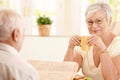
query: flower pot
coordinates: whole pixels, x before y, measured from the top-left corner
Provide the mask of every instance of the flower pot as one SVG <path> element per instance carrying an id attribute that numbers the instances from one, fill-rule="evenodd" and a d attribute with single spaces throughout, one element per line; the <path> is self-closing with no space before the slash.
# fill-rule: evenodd
<path id="1" fill-rule="evenodd" d="M 39 26 L 38 27 L 40 37 L 41 36 L 50 36 L 50 33 L 51 25 L 41 25 Z"/>

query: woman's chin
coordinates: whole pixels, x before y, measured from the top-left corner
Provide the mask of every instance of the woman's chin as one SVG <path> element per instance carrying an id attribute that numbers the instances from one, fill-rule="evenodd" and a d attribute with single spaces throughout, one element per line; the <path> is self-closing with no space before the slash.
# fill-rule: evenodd
<path id="1" fill-rule="evenodd" d="M 92 34 L 99 35 L 101 34 L 97 32 L 96 33 L 92 33 Z"/>

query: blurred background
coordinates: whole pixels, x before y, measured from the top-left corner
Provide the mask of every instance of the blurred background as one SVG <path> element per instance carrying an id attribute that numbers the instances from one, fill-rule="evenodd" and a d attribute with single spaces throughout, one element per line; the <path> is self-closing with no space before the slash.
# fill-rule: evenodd
<path id="1" fill-rule="evenodd" d="M 84 12 L 85 12 L 86 8 L 88 5 L 97 1 L 101 1 L 104 2 L 109 3 L 112 9 L 113 13 L 113 22 L 112 27 L 111 27 L 113 32 L 119 35 L 120 33 L 120 26 L 119 28 L 120 22 L 120 0 L 0 0 L 0 7 L 11 8 L 15 10 L 24 16 L 26 20 L 26 26 L 27 30 L 26 31 L 26 35 L 38 35 L 37 25 L 36 22 L 36 18 L 40 15 L 45 15 L 50 16 L 50 17 L 53 21 L 53 22 L 50 34 L 52 36 L 69 36 L 75 34 L 80 34 L 81 30 L 84 31 L 86 28 Z"/>

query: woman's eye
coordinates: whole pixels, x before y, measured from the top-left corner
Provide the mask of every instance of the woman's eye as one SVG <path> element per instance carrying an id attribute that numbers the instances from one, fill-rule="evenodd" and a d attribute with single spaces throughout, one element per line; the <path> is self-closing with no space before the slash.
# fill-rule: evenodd
<path id="1" fill-rule="evenodd" d="M 99 24 L 103 21 L 100 20 L 97 20 L 96 23 Z"/>
<path id="2" fill-rule="evenodd" d="M 89 24 L 93 24 L 93 21 L 88 21 L 87 23 Z"/>

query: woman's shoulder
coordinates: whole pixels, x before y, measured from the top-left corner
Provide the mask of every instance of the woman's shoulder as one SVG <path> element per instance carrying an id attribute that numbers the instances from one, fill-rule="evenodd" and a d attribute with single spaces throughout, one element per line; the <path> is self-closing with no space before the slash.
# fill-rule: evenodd
<path id="1" fill-rule="evenodd" d="M 118 48 L 120 49 L 120 44 L 119 46 L 120 42 L 120 36 L 115 36 L 110 45 L 109 44 L 109 48 L 113 47 L 111 48 L 115 49 L 119 49 Z"/>
<path id="2" fill-rule="evenodd" d="M 114 38 L 110 45 L 109 44 L 108 51 L 109 51 L 111 56 L 113 57 L 119 55 L 120 55 L 120 44 L 119 46 L 120 42 L 120 36 L 118 36 L 114 37 Z"/>
<path id="3" fill-rule="evenodd" d="M 115 36 L 117 37 L 114 37 L 113 41 L 120 41 L 120 36 Z"/>
<path id="4" fill-rule="evenodd" d="M 115 36 L 112 41 L 111 44 L 112 45 L 116 45 L 117 43 L 117 46 L 120 42 L 120 36 Z"/>

